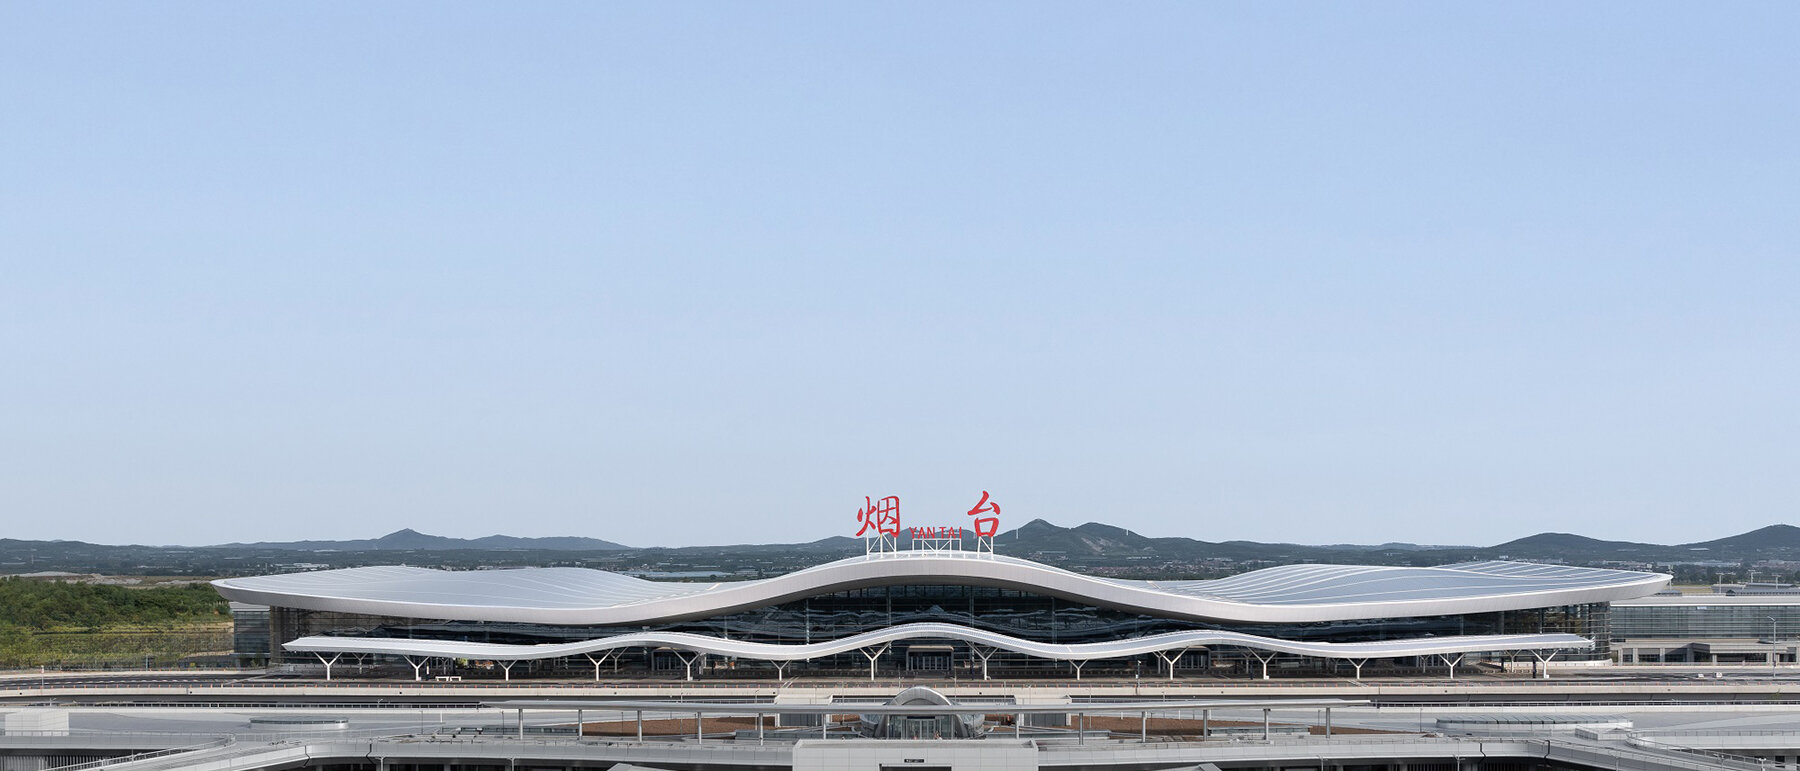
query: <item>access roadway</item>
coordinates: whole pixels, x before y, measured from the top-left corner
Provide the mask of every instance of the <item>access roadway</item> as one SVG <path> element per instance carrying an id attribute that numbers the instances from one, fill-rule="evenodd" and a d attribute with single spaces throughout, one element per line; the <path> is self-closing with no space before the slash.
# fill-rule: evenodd
<path id="1" fill-rule="evenodd" d="M 1616 702 L 1639 704 L 1800 704 L 1800 675 L 1784 672 L 1780 678 L 1706 678 L 1633 674 L 1620 678 L 1616 672 L 1604 677 L 1563 677 L 1546 681 L 1513 676 L 1474 676 L 1451 680 L 1435 678 L 1229 680 L 1215 679 L 1143 680 L 1109 679 L 1022 681 L 961 681 L 884 678 L 878 681 L 833 679 L 680 681 L 648 680 L 606 682 L 541 680 L 448 682 L 397 680 L 345 680 L 178 678 L 158 674 L 136 679 L 123 675 L 87 678 L 0 678 L 0 703 L 223 705 L 382 704 L 470 705 L 502 699 L 699 698 L 730 700 L 769 699 L 781 694 L 818 693 L 874 697 L 911 685 L 928 685 L 954 697 L 1027 694 L 1086 699 L 1162 698 L 1355 698 L 1381 705 L 1530 704 L 1574 704 Z"/>

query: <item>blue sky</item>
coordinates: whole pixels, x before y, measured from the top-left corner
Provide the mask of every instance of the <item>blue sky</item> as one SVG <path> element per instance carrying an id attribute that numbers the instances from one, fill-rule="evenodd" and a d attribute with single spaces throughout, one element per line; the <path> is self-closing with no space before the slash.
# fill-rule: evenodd
<path id="1" fill-rule="evenodd" d="M 1702 540 L 1796 518 L 1800 300 L 1800 55 L 1792 44 L 1800 7 L 1781 3 L 1409 4 L 182 4 L 13 3 L 0 8 L 0 465 L 0 536 L 163 543 L 375 536 L 404 526 L 446 535 L 589 535 L 641 546 L 803 540 L 851 532 L 862 496 L 900 495 L 908 524 L 957 524 L 985 488 L 1003 506 L 1003 523 L 1104 521 L 1155 535 L 1308 542 L 1494 543 L 1544 530 L 1668 542 Z"/>

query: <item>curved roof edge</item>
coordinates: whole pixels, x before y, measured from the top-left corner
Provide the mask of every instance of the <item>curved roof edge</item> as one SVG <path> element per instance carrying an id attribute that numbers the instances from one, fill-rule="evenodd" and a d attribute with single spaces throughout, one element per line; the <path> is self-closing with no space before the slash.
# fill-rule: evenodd
<path id="1" fill-rule="evenodd" d="M 652 623 L 707 617 L 859 588 L 907 584 L 974 585 L 1027 591 L 1134 612 L 1179 619 L 1249 623 L 1296 623 L 1492 612 L 1630 599 L 1654 593 L 1669 582 L 1669 575 L 1633 571 L 1497 562 L 1427 568 L 1329 565 L 1295 565 L 1254 571 L 1218 581 L 1160 582 L 1100 578 L 1006 556 L 916 552 L 849 558 L 770 578 L 708 584 L 652 582 L 594 569 L 538 568 L 491 571 L 442 571 L 417 568 L 361 568 L 216 580 L 214 584 L 227 599 L 273 606 L 396 617 L 598 626 Z"/>
<path id="2" fill-rule="evenodd" d="M 526 660 L 564 657 L 637 647 L 668 647 L 715 655 L 774 661 L 790 661 L 811 659 L 913 639 L 953 639 L 1047 659 L 1080 661 L 1130 656 L 1211 645 L 1228 645 L 1274 652 L 1338 659 L 1366 659 L 1494 651 L 1547 650 L 1593 647 L 1593 641 L 1571 634 L 1450 636 L 1353 643 L 1300 642 L 1225 631 L 1191 630 L 1086 644 L 1050 644 L 954 624 L 914 623 L 811 644 L 775 644 L 726 639 L 692 633 L 645 631 L 569 643 L 523 645 L 435 640 L 309 636 L 285 644 L 288 651 L 320 653 L 355 653 L 502 660 Z"/>

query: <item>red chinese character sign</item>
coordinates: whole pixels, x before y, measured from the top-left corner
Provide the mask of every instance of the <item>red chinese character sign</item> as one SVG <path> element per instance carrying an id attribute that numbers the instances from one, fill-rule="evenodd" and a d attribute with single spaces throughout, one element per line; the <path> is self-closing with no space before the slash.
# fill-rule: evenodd
<path id="1" fill-rule="evenodd" d="M 865 506 L 857 511 L 857 520 L 862 525 L 856 535 L 865 538 L 866 553 L 897 550 L 897 538 L 901 530 L 900 509 L 900 499 L 896 496 L 887 496 L 877 501 L 865 496 Z"/>
<path id="2" fill-rule="evenodd" d="M 991 502 L 988 491 L 982 491 L 980 500 L 967 512 L 967 516 L 976 517 L 974 524 L 977 551 L 985 550 L 991 553 L 994 551 L 993 538 L 998 533 L 999 522 L 997 515 L 1002 512 L 997 503 Z M 980 517 L 987 512 L 997 516 L 988 517 Z"/>
<path id="3" fill-rule="evenodd" d="M 865 538 L 865 550 L 867 554 L 894 552 L 899 550 L 899 537 L 901 532 L 900 501 L 897 496 L 888 496 L 877 500 L 865 495 L 865 505 L 858 510 L 856 516 L 860 527 L 855 536 Z M 1000 506 L 991 500 L 988 491 L 982 491 L 980 500 L 965 514 L 974 518 L 975 551 L 994 553 L 994 538 L 998 533 Z M 933 527 L 911 527 L 908 534 L 911 548 L 917 550 L 944 551 L 964 549 L 964 530 L 961 526 Z M 996 516 L 980 516 L 989 513 Z"/>

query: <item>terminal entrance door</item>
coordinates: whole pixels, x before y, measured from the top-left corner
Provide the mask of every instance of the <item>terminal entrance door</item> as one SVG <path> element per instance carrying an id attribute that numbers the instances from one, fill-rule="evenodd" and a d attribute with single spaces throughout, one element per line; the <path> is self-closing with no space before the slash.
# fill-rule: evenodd
<path id="1" fill-rule="evenodd" d="M 890 734 L 887 738 L 913 740 L 931 740 L 955 738 L 949 723 L 953 718 L 942 716 L 897 716 L 890 725 Z"/>
<path id="2" fill-rule="evenodd" d="M 907 648 L 905 661 L 907 670 L 917 672 L 948 672 L 952 666 L 954 649 L 948 645 L 914 645 Z"/>

